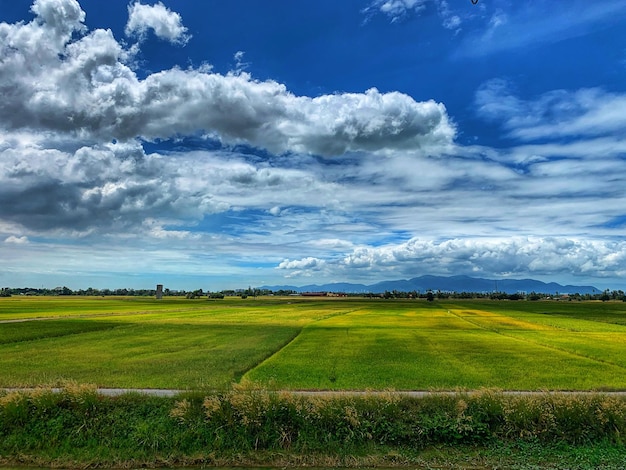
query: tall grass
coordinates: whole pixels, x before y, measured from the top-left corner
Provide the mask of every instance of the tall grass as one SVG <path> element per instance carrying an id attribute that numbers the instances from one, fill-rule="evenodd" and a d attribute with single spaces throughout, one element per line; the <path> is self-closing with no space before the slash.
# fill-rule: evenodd
<path id="1" fill-rule="evenodd" d="M 271 464 L 277 455 L 313 456 L 319 464 L 325 457 L 366 456 L 411 456 L 434 446 L 468 446 L 482 449 L 493 445 L 586 446 L 600 443 L 626 451 L 626 399 L 601 394 L 569 395 L 561 394 L 509 395 L 491 389 L 472 393 L 435 394 L 419 398 L 388 392 L 377 393 L 314 395 L 270 391 L 245 383 L 222 393 L 184 395 L 177 398 L 157 398 L 134 394 L 112 397 L 99 396 L 93 387 L 69 385 L 60 394 L 44 389 L 30 393 L 16 392 L 0 395 L 0 457 L 14 461 L 80 465 L 139 465 L 161 463 L 235 463 L 253 455 L 262 456 Z"/>

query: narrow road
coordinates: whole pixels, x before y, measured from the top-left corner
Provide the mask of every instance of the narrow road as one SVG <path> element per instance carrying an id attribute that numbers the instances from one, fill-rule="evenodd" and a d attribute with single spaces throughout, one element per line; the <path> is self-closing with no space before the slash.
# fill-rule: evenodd
<path id="1" fill-rule="evenodd" d="M 421 391 L 417 390 L 409 391 L 367 391 L 345 390 L 279 390 L 278 392 L 306 396 L 331 396 L 335 395 L 350 396 L 372 396 L 393 394 L 393 395 L 413 397 L 421 398 L 433 395 L 452 395 L 482 393 L 478 390 L 470 391 Z M 152 396 L 163 397 L 174 397 L 189 392 L 193 392 L 193 390 L 132 388 L 98 388 L 96 392 L 102 395 L 114 397 L 130 393 L 135 393 Z M 493 392 L 508 395 L 539 396 L 548 394 L 561 395 L 602 395 L 622 397 L 626 397 L 626 391 L 522 391 L 507 390 Z M 0 388 L 0 390 L 7 393 L 14 392 L 32 392 L 36 390 L 42 390 L 35 388 Z M 58 393 L 62 392 L 63 388 L 50 388 L 52 392 Z"/>

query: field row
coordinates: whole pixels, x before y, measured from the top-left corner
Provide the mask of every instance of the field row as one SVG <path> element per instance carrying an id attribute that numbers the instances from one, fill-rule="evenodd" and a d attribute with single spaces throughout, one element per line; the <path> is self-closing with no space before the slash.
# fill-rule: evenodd
<path id="1" fill-rule="evenodd" d="M 504 389 L 527 390 L 543 389 L 560 390 L 626 389 L 626 303 L 592 302 L 516 302 L 468 301 L 458 302 L 392 301 L 359 299 L 311 300 L 292 298 L 230 299 L 218 301 L 175 299 L 93 298 L 13 298 L 0 300 L 0 321 L 41 318 L 37 321 L 0 323 L 0 386 L 56 385 L 71 380 L 106 387 L 189 388 L 224 388 L 243 378 L 272 387 L 290 389 L 377 389 L 420 390 L 494 387 Z"/>

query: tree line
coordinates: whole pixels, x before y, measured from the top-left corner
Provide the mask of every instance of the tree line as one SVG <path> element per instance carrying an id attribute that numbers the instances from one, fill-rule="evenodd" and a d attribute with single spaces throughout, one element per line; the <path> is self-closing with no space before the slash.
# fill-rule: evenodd
<path id="1" fill-rule="evenodd" d="M 156 289 L 135 289 L 129 288 L 107 289 L 109 288 L 101 289 L 92 288 L 73 290 L 65 286 L 53 288 L 35 288 L 31 287 L 13 288 L 10 287 L 0 288 L 0 297 L 10 297 L 14 295 L 33 296 L 142 296 L 147 297 L 156 295 Z M 165 296 L 175 296 L 191 298 L 209 297 L 216 298 L 228 296 L 254 297 L 272 295 L 291 295 L 297 293 L 292 290 L 279 290 L 275 291 L 255 288 L 215 291 L 206 291 L 202 289 L 188 290 L 177 290 L 166 288 L 162 291 Z"/>
<path id="2" fill-rule="evenodd" d="M 435 291 L 429 290 L 425 292 L 392 290 L 381 293 L 346 293 L 342 295 L 353 297 L 360 297 L 384 299 L 424 299 L 428 301 L 434 301 L 438 299 L 483 299 L 516 301 L 521 300 L 537 301 L 542 300 L 555 300 L 578 301 L 588 300 L 613 301 L 620 300 L 626 302 L 626 293 L 622 290 L 607 290 L 593 294 L 561 294 L 557 292 L 552 294 L 532 292 L 528 293 L 482 292 L 461 292 Z M 33 288 L 29 287 L 19 288 L 0 288 L 0 297 L 10 297 L 14 295 L 39 296 L 129 296 L 152 297 L 156 295 L 156 289 L 134 289 L 130 288 L 108 289 L 100 289 L 92 288 L 73 290 L 64 286 L 53 288 Z M 215 299 L 236 296 L 243 298 L 274 295 L 278 296 L 299 295 L 296 290 L 275 290 L 252 288 L 243 289 L 230 289 L 218 291 L 214 291 L 199 289 L 188 291 L 165 288 L 163 292 L 164 296 L 177 296 L 192 299 L 200 298 Z"/>

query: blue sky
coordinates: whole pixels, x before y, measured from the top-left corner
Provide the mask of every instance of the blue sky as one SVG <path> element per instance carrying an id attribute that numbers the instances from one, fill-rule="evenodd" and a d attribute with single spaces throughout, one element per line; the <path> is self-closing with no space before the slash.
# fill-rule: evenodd
<path id="1" fill-rule="evenodd" d="M 626 2 L 610 0 L 568 2 L 566 6 L 545 0 L 457 0 L 360 0 L 304 2 L 201 1 L 0 0 L 0 286 L 148 288 L 159 282 L 173 289 L 218 289 L 265 285 L 340 282 L 368 283 L 430 274 L 504 278 L 527 278 L 623 290 L 626 265 Z"/>

